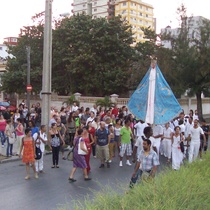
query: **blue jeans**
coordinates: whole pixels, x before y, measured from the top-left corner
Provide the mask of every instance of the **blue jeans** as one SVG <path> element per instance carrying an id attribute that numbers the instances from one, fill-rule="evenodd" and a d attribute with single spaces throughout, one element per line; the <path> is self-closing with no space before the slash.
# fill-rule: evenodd
<path id="1" fill-rule="evenodd" d="M 13 146 L 14 145 L 9 143 L 9 139 L 7 136 L 6 141 L 7 139 L 7 147 L 6 154 L 7 156 L 12 155 Z"/>
<path id="2" fill-rule="evenodd" d="M 6 137 L 4 131 L 0 131 L 0 136 L 2 145 L 4 145 L 5 141 L 6 141 Z"/>

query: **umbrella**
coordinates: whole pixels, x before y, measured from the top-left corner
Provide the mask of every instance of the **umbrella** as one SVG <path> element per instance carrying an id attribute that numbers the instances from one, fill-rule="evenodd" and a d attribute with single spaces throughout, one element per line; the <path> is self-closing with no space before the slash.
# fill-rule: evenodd
<path id="1" fill-rule="evenodd" d="M 0 110 L 2 111 L 7 109 L 3 106 L 0 106 Z"/>
<path id="2" fill-rule="evenodd" d="M 5 101 L 1 102 L 0 101 L 0 106 L 2 106 L 6 107 L 10 106 L 10 103 Z"/>
<path id="3" fill-rule="evenodd" d="M 170 87 L 164 78 L 157 64 L 153 65 L 155 66 L 151 66 L 137 88 L 134 92 L 130 98 L 128 102 L 128 107 L 131 113 L 140 119 L 147 123 L 154 124 L 164 124 L 171 121 L 173 119 L 178 116 L 178 114 L 182 112 L 182 108 L 175 97 Z"/>
<path id="4" fill-rule="evenodd" d="M 10 106 L 7 108 L 11 111 L 15 111 L 17 108 L 14 106 Z"/>

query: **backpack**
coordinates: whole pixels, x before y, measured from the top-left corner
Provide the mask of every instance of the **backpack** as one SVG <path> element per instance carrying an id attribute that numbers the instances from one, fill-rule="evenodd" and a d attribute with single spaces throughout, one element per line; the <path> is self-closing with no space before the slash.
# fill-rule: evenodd
<path id="1" fill-rule="evenodd" d="M 35 146 L 35 150 L 36 158 L 34 159 L 38 160 L 42 158 L 42 152 L 40 148 L 40 147 Z M 35 143 L 40 135 L 40 132 L 38 132 L 37 139 L 36 138 Z"/>

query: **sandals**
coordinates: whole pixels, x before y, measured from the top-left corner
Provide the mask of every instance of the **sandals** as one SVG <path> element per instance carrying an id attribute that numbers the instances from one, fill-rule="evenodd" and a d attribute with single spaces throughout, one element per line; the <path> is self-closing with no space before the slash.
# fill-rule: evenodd
<path id="1" fill-rule="evenodd" d="M 76 180 L 72 178 L 68 177 L 70 178 L 68 179 L 70 183 L 75 182 L 76 182 Z"/>
<path id="2" fill-rule="evenodd" d="M 85 181 L 90 181 L 92 179 L 88 177 L 89 178 L 84 178 Z"/>

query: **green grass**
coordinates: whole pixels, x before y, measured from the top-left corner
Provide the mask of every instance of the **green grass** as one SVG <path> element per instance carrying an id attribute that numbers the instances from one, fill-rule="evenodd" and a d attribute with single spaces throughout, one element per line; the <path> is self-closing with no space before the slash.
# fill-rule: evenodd
<path id="1" fill-rule="evenodd" d="M 179 171 L 175 171 L 168 169 L 164 170 L 164 173 L 159 174 L 152 183 L 137 184 L 133 189 L 128 191 L 127 185 L 124 189 L 125 193 L 121 194 L 117 192 L 110 188 L 105 188 L 103 191 L 94 193 L 95 197 L 94 200 L 86 199 L 83 204 L 76 202 L 74 209 L 97 210 L 158 210 L 210 210 L 210 153 L 203 157 L 203 161 L 199 160 L 190 164 L 186 163 Z M 66 207 L 63 209 L 69 209 Z"/>

